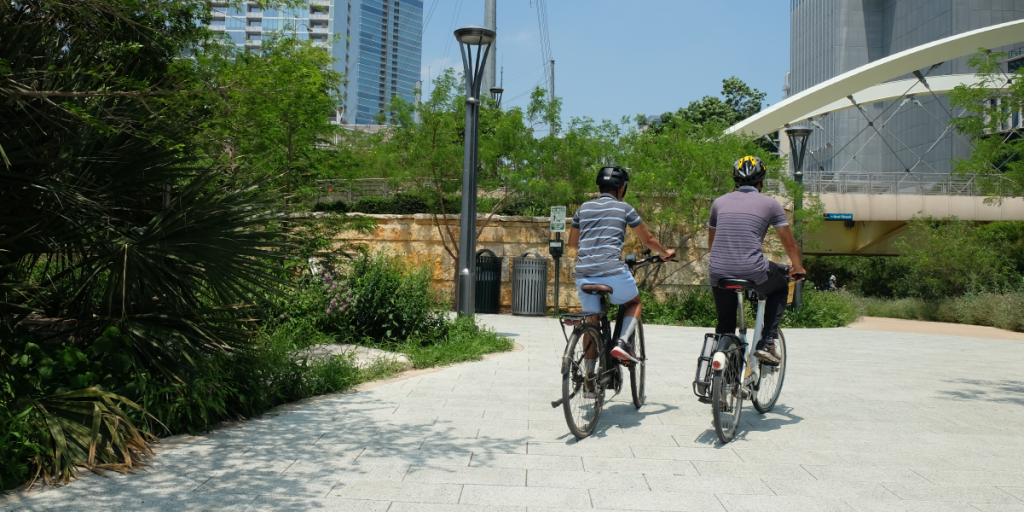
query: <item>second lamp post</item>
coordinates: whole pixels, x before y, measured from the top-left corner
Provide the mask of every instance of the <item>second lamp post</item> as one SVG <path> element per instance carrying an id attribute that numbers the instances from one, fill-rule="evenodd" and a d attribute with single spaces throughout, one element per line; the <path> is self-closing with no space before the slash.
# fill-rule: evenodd
<path id="1" fill-rule="evenodd" d="M 464 162 L 460 227 L 460 245 L 458 266 L 457 307 L 459 316 L 466 317 L 473 316 L 475 312 L 475 277 L 477 175 L 478 161 L 478 143 L 479 137 L 478 126 L 480 102 L 481 74 L 486 62 L 489 50 L 496 37 L 495 31 L 479 26 L 471 25 L 457 30 L 453 33 L 459 42 L 463 59 L 466 85 L 466 109 L 464 147 Z M 474 62 L 474 48 L 477 49 Z"/>

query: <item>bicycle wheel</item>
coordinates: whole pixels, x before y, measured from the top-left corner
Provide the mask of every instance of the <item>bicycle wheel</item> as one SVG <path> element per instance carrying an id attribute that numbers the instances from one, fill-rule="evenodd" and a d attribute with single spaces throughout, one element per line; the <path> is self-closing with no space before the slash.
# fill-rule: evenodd
<path id="1" fill-rule="evenodd" d="M 781 328 L 778 331 L 778 338 L 776 342 L 778 355 L 780 356 L 780 364 L 777 366 L 761 365 L 760 382 L 757 391 L 752 398 L 752 402 L 756 410 L 760 413 L 764 414 L 771 410 L 776 403 L 780 395 L 783 384 L 787 362 L 786 355 L 786 344 Z"/>
<path id="2" fill-rule="evenodd" d="M 634 405 L 638 409 L 644 406 L 645 396 L 646 354 L 642 320 L 638 319 L 637 325 L 633 340 L 634 348 L 637 359 L 641 361 L 640 365 L 631 364 L 629 367 L 633 400 Z"/>
<path id="3" fill-rule="evenodd" d="M 739 391 L 741 380 L 740 368 L 742 363 L 742 351 L 738 343 L 732 337 L 723 337 L 724 345 L 719 349 L 727 354 L 727 367 L 723 370 L 714 371 L 712 383 L 712 396 L 713 424 L 719 438 L 723 443 L 727 443 L 733 439 L 740 421 L 742 409 L 742 398 Z"/>
<path id="4" fill-rule="evenodd" d="M 588 337 L 598 356 L 603 352 L 603 341 L 599 330 L 592 325 L 584 325 L 580 330 L 575 330 L 567 345 L 562 370 L 562 388 L 563 410 L 569 428 L 573 435 L 579 439 L 589 436 L 596 426 L 602 410 L 604 398 L 603 388 L 599 385 L 596 376 L 602 373 L 601 357 L 598 357 L 598 362 L 593 376 L 585 377 L 584 357 L 587 351 L 584 346 L 584 336 Z M 585 398 L 584 393 L 591 389 L 597 395 L 593 398 Z"/>

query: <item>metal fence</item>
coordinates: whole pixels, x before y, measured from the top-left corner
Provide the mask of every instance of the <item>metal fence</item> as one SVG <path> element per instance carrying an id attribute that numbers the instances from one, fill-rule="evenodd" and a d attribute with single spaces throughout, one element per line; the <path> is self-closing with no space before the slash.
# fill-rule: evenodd
<path id="1" fill-rule="evenodd" d="M 975 176 L 964 176 L 948 174 L 935 174 L 896 172 L 884 173 L 854 173 L 813 172 L 805 174 L 804 182 L 809 192 L 817 194 L 875 194 L 908 195 L 991 196 L 993 191 L 984 191 Z M 1006 192 L 997 190 L 998 195 Z"/>
<path id="2" fill-rule="evenodd" d="M 343 201 L 349 202 L 356 201 L 363 197 L 371 196 L 380 197 L 389 197 L 394 191 L 390 189 L 386 179 L 379 179 L 370 178 L 366 179 L 351 179 L 317 180 L 317 186 L 323 194 L 319 200 L 324 202 Z"/>

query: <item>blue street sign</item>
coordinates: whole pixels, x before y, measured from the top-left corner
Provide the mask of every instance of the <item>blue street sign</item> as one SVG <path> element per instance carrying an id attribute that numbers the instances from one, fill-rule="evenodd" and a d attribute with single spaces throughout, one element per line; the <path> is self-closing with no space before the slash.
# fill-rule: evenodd
<path id="1" fill-rule="evenodd" d="M 849 220 L 853 220 L 853 213 L 825 213 L 824 216 L 824 220 L 837 221 L 842 220 L 844 221 Z"/>

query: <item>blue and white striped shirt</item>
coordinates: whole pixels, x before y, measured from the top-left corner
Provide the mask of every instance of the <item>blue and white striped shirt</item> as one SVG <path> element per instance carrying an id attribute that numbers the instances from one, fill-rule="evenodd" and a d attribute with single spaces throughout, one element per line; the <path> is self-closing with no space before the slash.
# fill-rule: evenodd
<path id="1" fill-rule="evenodd" d="M 597 277 L 614 275 L 628 269 L 622 261 L 622 249 L 624 244 L 626 227 L 634 228 L 642 224 L 642 220 L 634 208 L 628 204 L 618 200 L 611 194 L 605 193 L 596 199 L 583 203 L 574 214 L 571 225 L 580 230 L 579 248 L 575 270 L 576 277 Z"/>

